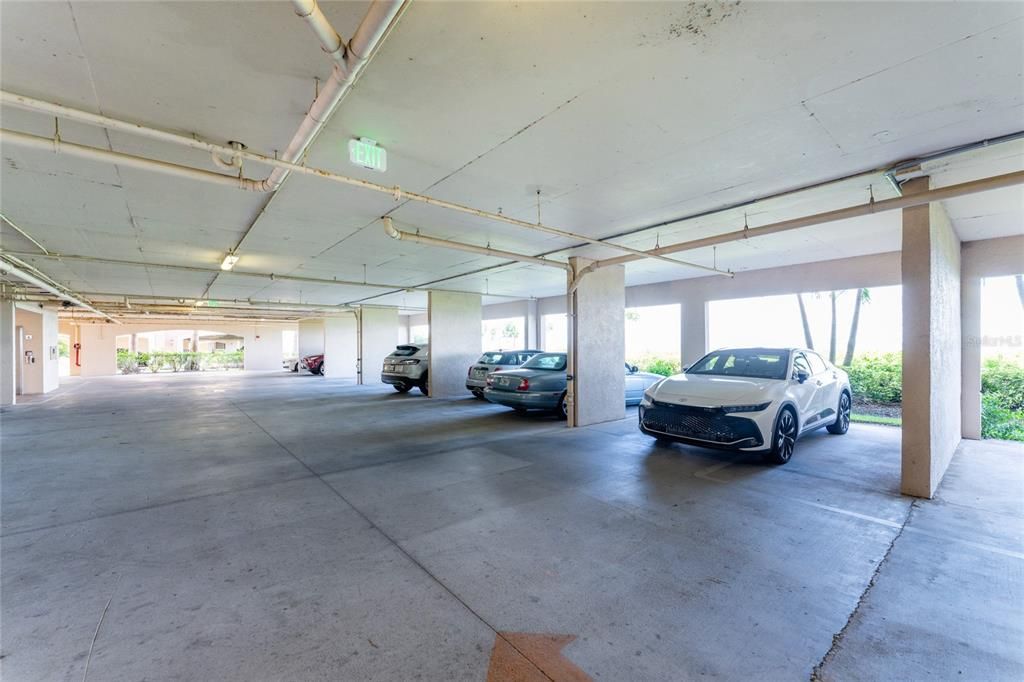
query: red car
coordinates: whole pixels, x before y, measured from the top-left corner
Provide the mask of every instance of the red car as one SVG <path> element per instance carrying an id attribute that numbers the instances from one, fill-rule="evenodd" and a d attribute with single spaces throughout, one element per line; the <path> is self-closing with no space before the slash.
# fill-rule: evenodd
<path id="1" fill-rule="evenodd" d="M 315 374 L 324 375 L 325 371 L 324 354 L 318 354 L 303 357 L 300 364 L 303 369 L 307 369 L 310 373 Z"/>

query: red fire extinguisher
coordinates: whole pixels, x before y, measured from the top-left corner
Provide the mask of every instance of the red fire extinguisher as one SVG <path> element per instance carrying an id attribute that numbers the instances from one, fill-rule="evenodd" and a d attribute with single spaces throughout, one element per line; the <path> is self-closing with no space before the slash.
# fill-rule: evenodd
<path id="1" fill-rule="evenodd" d="M 75 365 L 79 367 L 81 366 L 80 363 L 79 355 L 81 347 L 81 343 L 76 343 L 72 345 L 75 350 Z"/>

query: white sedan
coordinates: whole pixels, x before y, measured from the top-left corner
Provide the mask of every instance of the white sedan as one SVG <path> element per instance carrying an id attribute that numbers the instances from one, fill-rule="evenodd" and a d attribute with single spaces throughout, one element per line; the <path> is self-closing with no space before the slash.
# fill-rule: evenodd
<path id="1" fill-rule="evenodd" d="M 715 350 L 679 374 L 665 379 L 647 389 L 639 410 L 639 426 L 641 431 L 660 440 L 673 440 L 706 447 L 764 452 L 766 459 L 783 465 L 791 458 L 797 438 L 804 433 L 824 426 L 832 434 L 845 434 L 849 428 L 852 392 L 846 372 L 829 363 L 814 351 L 797 348 L 778 349 L 749 348 Z"/>

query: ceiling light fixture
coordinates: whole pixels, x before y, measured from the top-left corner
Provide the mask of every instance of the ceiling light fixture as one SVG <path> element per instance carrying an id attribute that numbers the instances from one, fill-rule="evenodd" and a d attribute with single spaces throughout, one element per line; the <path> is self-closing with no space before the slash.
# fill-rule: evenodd
<path id="1" fill-rule="evenodd" d="M 222 270 L 226 271 L 230 271 L 239 260 L 239 256 L 232 254 L 227 254 L 224 259 L 220 266 Z"/>

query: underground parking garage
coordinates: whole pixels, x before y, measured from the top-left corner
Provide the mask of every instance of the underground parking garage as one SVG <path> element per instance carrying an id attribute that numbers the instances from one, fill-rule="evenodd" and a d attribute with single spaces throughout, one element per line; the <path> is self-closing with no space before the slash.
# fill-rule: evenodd
<path id="1" fill-rule="evenodd" d="M 1024 494 L 1021 387 L 1024 253 L 1024 144 L 1021 128 L 1022 11 L 1015 3 L 897 4 L 841 3 L 689 3 L 203 2 L 2 2 L 0 196 L 0 666 L 4 679 L 486 680 L 893 679 L 1019 680 L 1024 676 Z M 878 405 L 884 357 L 891 404 Z"/>

